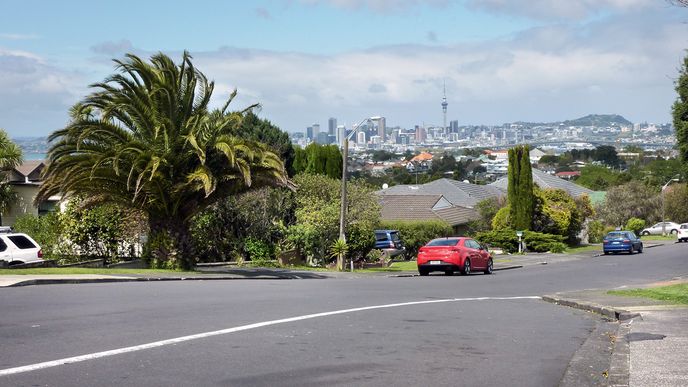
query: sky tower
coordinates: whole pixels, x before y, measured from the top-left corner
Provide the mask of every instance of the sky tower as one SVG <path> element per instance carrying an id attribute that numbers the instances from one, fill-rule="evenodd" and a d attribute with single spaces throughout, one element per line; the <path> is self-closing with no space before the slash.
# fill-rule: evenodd
<path id="1" fill-rule="evenodd" d="M 443 96 L 441 106 L 442 106 L 443 116 L 443 130 L 446 134 L 447 128 L 446 122 L 447 120 L 447 108 L 448 104 L 446 98 L 446 82 L 444 82 L 443 85 Z"/>

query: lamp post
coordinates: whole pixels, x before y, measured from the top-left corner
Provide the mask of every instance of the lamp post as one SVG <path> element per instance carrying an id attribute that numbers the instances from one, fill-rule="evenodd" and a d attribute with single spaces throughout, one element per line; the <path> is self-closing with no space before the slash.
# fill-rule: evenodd
<path id="1" fill-rule="evenodd" d="M 346 242 L 345 229 L 347 206 L 348 208 L 347 199 L 347 170 L 348 148 L 349 139 L 353 137 L 358 132 L 358 128 L 363 124 L 374 118 L 368 117 L 358 123 L 349 135 L 344 135 L 342 146 L 342 169 L 341 192 L 340 222 L 339 229 L 339 238 L 345 242 Z M 343 271 L 344 259 L 341 257 L 341 262 L 337 261 L 338 270 Z"/>
<path id="2" fill-rule="evenodd" d="M 661 190 L 662 200 L 662 235 L 666 237 L 666 231 L 665 212 L 665 194 L 664 192 L 668 185 L 672 183 L 673 182 L 679 182 L 678 178 L 674 177 L 668 181 L 664 184 Z M 678 176 L 680 175 L 675 175 Z"/>

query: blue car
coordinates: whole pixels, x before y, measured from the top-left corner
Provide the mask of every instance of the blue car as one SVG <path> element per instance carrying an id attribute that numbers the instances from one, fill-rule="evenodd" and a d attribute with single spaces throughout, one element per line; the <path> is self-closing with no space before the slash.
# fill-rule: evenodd
<path id="1" fill-rule="evenodd" d="M 618 252 L 627 252 L 632 255 L 636 251 L 641 254 L 643 250 L 643 242 L 631 231 L 611 231 L 603 238 L 603 251 L 605 255 L 611 252 L 617 253 Z"/>

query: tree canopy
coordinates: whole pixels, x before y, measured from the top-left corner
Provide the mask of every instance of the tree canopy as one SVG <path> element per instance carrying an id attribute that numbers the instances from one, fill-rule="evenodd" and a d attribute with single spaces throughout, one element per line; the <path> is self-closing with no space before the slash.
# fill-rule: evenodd
<path id="1" fill-rule="evenodd" d="M 147 215 L 150 230 L 146 250 L 153 263 L 171 267 L 191 267 L 196 259 L 189 228 L 192 216 L 222 198 L 265 186 L 291 186 L 282 159 L 264 144 L 234 136 L 255 104 L 239 111 L 229 111 L 229 106 L 236 95 L 235 90 L 220 109 L 209 111 L 209 104 L 215 85 L 193 65 L 191 56 L 185 52 L 179 65 L 162 53 L 151 56 L 149 63 L 132 54 L 127 54 L 124 60 L 115 60 L 117 72 L 91 87 L 95 90 L 73 107 L 69 125 L 50 134 L 49 164 L 44 171 L 45 179 L 35 200 L 40 201 L 57 194 L 66 195 L 78 193 L 85 198 L 84 205 L 111 203 L 141 211 Z"/>

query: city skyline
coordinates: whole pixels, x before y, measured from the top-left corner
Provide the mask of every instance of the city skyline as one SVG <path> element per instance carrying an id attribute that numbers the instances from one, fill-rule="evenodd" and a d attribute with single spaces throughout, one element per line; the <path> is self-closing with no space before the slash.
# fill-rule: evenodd
<path id="1" fill-rule="evenodd" d="M 688 12 L 662 1 L 634 0 L 625 2 L 580 0 L 553 4 L 547 1 L 355 0 L 262 0 L 251 2 L 200 1 L 195 8 L 204 18 L 189 18 L 180 7 L 162 7 L 162 1 L 105 3 L 28 1 L 4 3 L 0 26 L 0 126 L 12 136 L 44 136 L 65 125 L 69 107 L 89 92 L 88 85 L 100 81 L 115 71 L 111 60 L 130 52 L 145 58 L 160 50 L 179 60 L 183 50 L 189 50 L 197 67 L 216 82 L 215 107 L 236 87 L 239 93 L 232 107 L 240 109 L 255 102 L 263 105 L 257 114 L 289 132 L 304 132 L 309 123 L 318 123 L 331 133 L 330 116 L 348 127 L 366 117 L 385 116 L 387 127 L 445 126 L 456 120 L 458 125 L 496 125 L 515 121 L 551 122 L 595 114 L 620 114 L 634 122 L 670 123 L 670 108 L 675 98 L 673 83 L 686 47 Z M 439 103 L 445 94 L 450 107 L 445 122 Z"/>

